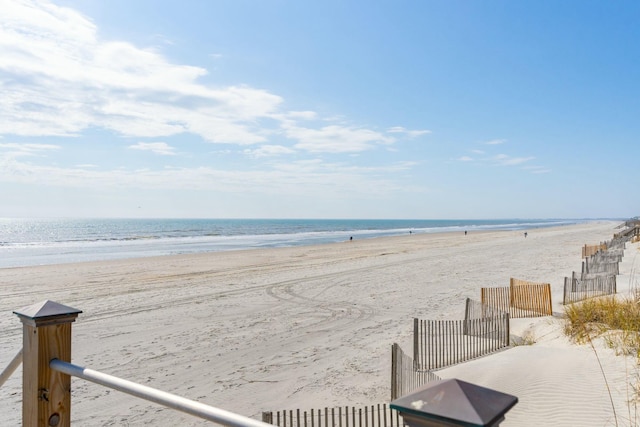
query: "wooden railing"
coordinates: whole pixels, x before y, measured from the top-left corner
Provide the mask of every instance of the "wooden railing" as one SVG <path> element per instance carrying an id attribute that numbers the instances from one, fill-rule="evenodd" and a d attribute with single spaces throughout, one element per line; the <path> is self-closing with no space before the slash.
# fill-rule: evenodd
<path id="1" fill-rule="evenodd" d="M 55 359 L 50 362 L 51 369 L 57 372 L 80 378 L 152 402 L 195 416 L 202 419 L 230 427 L 267 427 L 265 423 L 240 415 L 204 404 L 156 389 L 86 368 Z"/>
<path id="2" fill-rule="evenodd" d="M 14 358 L 10 362 L 6 368 L 0 374 L 0 388 L 5 383 L 8 378 L 12 375 L 22 362 L 22 358 L 23 352 L 21 348 Z"/>
<path id="3" fill-rule="evenodd" d="M 22 361 L 23 369 L 22 427 L 70 427 L 71 419 L 71 376 L 78 377 L 210 421 L 230 427 L 271 427 L 266 423 L 210 406 L 175 395 L 79 366 L 71 364 L 71 325 L 81 311 L 50 301 L 45 301 L 22 309 L 15 312 L 23 323 L 23 348 L 0 376 L 0 385 L 12 374 Z"/>

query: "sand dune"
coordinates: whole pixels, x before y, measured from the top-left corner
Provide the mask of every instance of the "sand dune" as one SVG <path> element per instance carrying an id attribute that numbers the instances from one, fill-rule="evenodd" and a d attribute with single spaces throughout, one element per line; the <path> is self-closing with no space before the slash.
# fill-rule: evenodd
<path id="1" fill-rule="evenodd" d="M 0 269 L 0 369 L 5 367 L 21 346 L 21 324 L 12 311 L 47 298 L 83 310 L 73 328 L 72 362 L 258 419 L 261 411 L 346 405 L 355 406 L 386 402 L 390 399 L 390 353 L 392 342 L 411 350 L 412 319 L 460 319 L 463 313 L 465 297 L 479 299 L 480 287 L 508 285 L 510 277 L 552 284 L 555 313 L 561 313 L 562 278 L 580 269 L 580 246 L 611 239 L 618 223 L 602 222 L 529 231 L 526 240 L 521 232 L 506 231 L 463 234 L 419 234 L 306 247 L 269 249 L 23 268 Z M 455 377 L 518 396 L 521 402 L 507 414 L 504 426 L 556 425 L 561 426 L 593 426 L 614 425 L 610 400 L 593 349 L 572 344 L 561 334 L 562 321 L 559 317 L 513 320 L 512 334 L 535 336 L 535 345 L 514 347 L 499 353 L 439 371 L 441 378 Z M 74 378 L 72 420 L 77 426 L 165 425 L 198 426 L 210 423 Z M 634 364 L 601 347 L 601 356 L 619 417 L 628 416 L 627 385 Z M 2 425 L 20 424 L 20 369 L 0 390 L 0 413 L 6 414 Z M 620 282 L 628 283 L 636 262 L 637 246 L 628 245 Z"/>

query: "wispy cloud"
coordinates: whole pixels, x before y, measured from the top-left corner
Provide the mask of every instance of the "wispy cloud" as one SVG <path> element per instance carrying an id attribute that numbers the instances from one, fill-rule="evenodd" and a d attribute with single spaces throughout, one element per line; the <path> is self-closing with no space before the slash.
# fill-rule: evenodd
<path id="1" fill-rule="evenodd" d="M 314 128 L 291 126 L 287 126 L 285 130 L 287 137 L 300 141 L 293 147 L 315 153 L 323 152 L 330 153 L 342 153 L 359 152 L 371 149 L 380 144 L 392 144 L 396 139 L 368 129 L 336 125 L 330 125 L 318 129 Z"/>
<path id="2" fill-rule="evenodd" d="M 405 134 L 410 137 L 413 138 L 431 133 L 431 131 L 429 130 L 408 130 L 403 127 L 399 126 L 394 127 L 390 128 L 386 131 L 389 133 L 396 133 Z"/>
<path id="3" fill-rule="evenodd" d="M 492 159 L 496 162 L 501 165 L 508 166 L 513 166 L 522 164 L 530 161 L 535 159 L 535 157 L 512 157 L 505 154 L 499 154 Z"/>
<path id="4" fill-rule="evenodd" d="M 535 156 L 519 157 L 511 156 L 503 153 L 492 156 L 487 156 L 482 150 L 470 150 L 478 156 L 474 157 L 463 155 L 455 160 L 462 162 L 475 162 L 509 167 L 522 165 L 535 159 Z M 526 166 L 521 169 L 534 173 L 547 173 L 551 170 L 541 166 Z"/>
<path id="5" fill-rule="evenodd" d="M 551 169 L 541 166 L 525 166 L 523 169 L 528 171 L 534 174 L 542 174 L 551 173 Z"/>
<path id="6" fill-rule="evenodd" d="M 13 158 L 20 157 L 41 155 L 40 153 L 50 152 L 55 150 L 59 150 L 61 147 L 57 145 L 49 144 L 26 143 L 22 144 L 16 143 L 0 143 L 0 150 L 5 158 L 9 157 Z"/>
<path id="7" fill-rule="evenodd" d="M 161 142 L 138 142 L 137 144 L 129 146 L 128 148 L 138 150 L 145 151 L 149 151 L 159 155 L 176 155 L 174 147 L 169 146 L 167 143 Z"/>
<path id="8" fill-rule="evenodd" d="M 255 149 L 246 149 L 242 152 L 252 157 L 258 158 L 265 157 L 270 157 L 293 153 L 296 151 L 287 147 L 279 145 L 263 145 Z"/>
<path id="9" fill-rule="evenodd" d="M 415 191 L 420 188 L 400 182 L 395 178 L 396 174 L 409 171 L 416 165 L 412 162 L 400 162 L 378 167 L 367 166 L 363 167 L 341 163 L 327 163 L 317 159 L 289 162 L 281 162 L 256 170 L 235 170 L 210 167 L 168 167 L 158 170 L 121 168 L 106 170 L 81 166 L 66 168 L 48 165 L 46 166 L 23 162 L 0 151 L 0 182 L 23 183 L 35 183 L 46 186 L 59 186 L 92 189 L 105 189 L 123 186 L 132 189 L 191 190 L 205 189 L 209 191 L 275 194 L 304 195 L 330 193 L 342 191 L 346 194 L 376 195 Z"/>
<path id="10" fill-rule="evenodd" d="M 487 141 L 483 144 L 490 145 L 498 145 L 506 143 L 508 141 L 505 139 L 492 139 L 494 140 Z"/>
<path id="11" fill-rule="evenodd" d="M 276 94 L 244 84 L 221 87 L 203 83 L 199 80 L 209 72 L 201 67 L 172 63 L 156 48 L 136 46 L 128 42 L 101 39 L 96 25 L 88 18 L 74 10 L 44 1 L 20 1 L 6 0 L 0 27 L 0 107 L 0 135 L 39 136 L 77 136 L 91 128 L 105 129 L 125 137 L 159 138 L 185 134 L 197 135 L 207 142 L 242 145 L 259 144 L 274 145 L 273 138 L 295 139 L 297 149 L 313 152 L 358 152 L 393 142 L 393 138 L 370 129 L 349 127 L 331 120 L 331 125 L 310 126 L 309 120 L 326 121 L 312 111 L 288 112 L 284 110 L 284 99 Z M 429 131 L 412 131 L 396 126 L 390 133 L 402 132 L 413 137 Z M 155 152 L 167 155 L 168 151 L 158 148 Z"/>

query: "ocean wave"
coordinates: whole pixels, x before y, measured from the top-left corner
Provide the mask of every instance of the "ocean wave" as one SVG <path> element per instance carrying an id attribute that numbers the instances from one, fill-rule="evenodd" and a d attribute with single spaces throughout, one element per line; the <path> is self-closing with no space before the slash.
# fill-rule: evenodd
<path id="1" fill-rule="evenodd" d="M 271 247 L 310 245 L 344 241 L 352 237 L 360 239 L 409 234 L 449 232 L 503 230 L 516 230 L 574 224 L 589 221 L 583 220 L 550 219 L 546 220 L 529 219 L 525 220 L 134 220 L 68 220 L 31 222 L 22 219 L 11 231 L 12 222 L 0 222 L 0 235 L 4 236 L 0 244 L 0 267 L 134 257 Z"/>

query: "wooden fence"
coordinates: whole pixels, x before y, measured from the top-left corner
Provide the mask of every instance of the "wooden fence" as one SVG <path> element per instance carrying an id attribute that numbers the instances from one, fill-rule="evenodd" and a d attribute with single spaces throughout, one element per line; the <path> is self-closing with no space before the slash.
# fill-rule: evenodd
<path id="1" fill-rule="evenodd" d="M 428 370 L 440 368 L 467 361 L 496 351 L 509 345 L 509 314 L 467 299 L 467 314 L 475 317 L 468 317 L 464 320 L 424 320 L 414 319 L 414 361 L 416 370 Z"/>
<path id="2" fill-rule="evenodd" d="M 600 243 L 600 244 L 593 245 L 589 245 L 585 244 L 582 248 L 582 258 L 585 258 L 592 255 L 596 254 L 597 252 L 602 250 L 606 250 L 608 244 L 604 243 Z"/>
<path id="3" fill-rule="evenodd" d="M 637 222 L 636 223 L 628 227 L 622 231 L 614 234 L 614 239 L 623 239 L 628 241 L 630 240 L 635 236 L 636 236 L 640 235 L 640 224 L 639 226 Z"/>
<path id="4" fill-rule="evenodd" d="M 612 250 L 602 251 L 597 253 L 587 258 L 590 264 L 595 263 L 608 263 L 621 262 L 623 258 L 623 250 L 615 249 L 610 249 Z"/>
<path id="5" fill-rule="evenodd" d="M 507 313 L 513 318 L 539 317 L 552 315 L 551 286 L 547 283 L 535 283 L 511 278 L 509 287 L 485 288 L 481 288 L 481 303 L 490 306 Z"/>
<path id="6" fill-rule="evenodd" d="M 417 370 L 415 362 L 411 357 L 404 353 L 398 344 L 395 342 L 392 346 L 391 381 L 391 400 L 394 400 L 409 393 L 431 381 L 440 379 L 437 375 L 430 371 L 422 370 Z"/>
<path id="7" fill-rule="evenodd" d="M 616 275 L 610 274 L 592 274 L 585 278 L 577 278 L 576 272 L 572 272 L 572 277 L 564 277 L 564 286 L 563 303 L 564 305 L 591 298 L 604 295 L 611 295 L 617 293 L 616 284 Z"/>
<path id="8" fill-rule="evenodd" d="M 529 282 L 512 278 L 508 287 L 494 288 L 480 288 L 480 295 L 482 303 L 508 313 L 512 318 L 533 317 L 551 316 L 553 313 L 551 302 L 551 284 L 547 283 L 539 283 Z"/>
<path id="9" fill-rule="evenodd" d="M 262 421 L 271 424 L 281 427 L 404 427 L 404 422 L 398 411 L 390 408 L 388 404 L 378 404 L 358 408 L 354 407 L 347 407 L 327 408 L 315 410 L 303 411 L 299 409 L 293 410 L 286 410 L 262 413 Z"/>
<path id="10" fill-rule="evenodd" d="M 619 261 L 605 262 L 590 261 L 589 262 L 590 258 L 586 258 L 582 263 L 582 273 L 588 274 L 589 273 L 608 273 L 616 275 L 619 274 Z"/>

